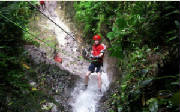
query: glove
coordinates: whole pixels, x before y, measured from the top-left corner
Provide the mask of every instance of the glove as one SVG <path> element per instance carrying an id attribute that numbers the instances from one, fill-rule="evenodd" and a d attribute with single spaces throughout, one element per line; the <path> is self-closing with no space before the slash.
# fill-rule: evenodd
<path id="1" fill-rule="evenodd" d="M 93 56 L 91 53 L 90 58 L 98 59 L 102 57 L 100 56 Z"/>
<path id="2" fill-rule="evenodd" d="M 88 57 L 93 58 L 94 58 L 94 56 L 92 54 Z"/>
<path id="3" fill-rule="evenodd" d="M 101 56 L 94 56 L 95 59 L 97 59 L 101 58 Z"/>
<path id="4" fill-rule="evenodd" d="M 97 59 L 101 57 L 99 56 L 95 56 L 96 59 L 97 57 Z"/>

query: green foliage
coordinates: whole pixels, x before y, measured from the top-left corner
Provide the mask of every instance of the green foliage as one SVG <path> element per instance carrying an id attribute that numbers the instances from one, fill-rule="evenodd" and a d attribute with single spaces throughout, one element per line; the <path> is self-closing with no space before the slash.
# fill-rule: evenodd
<path id="1" fill-rule="evenodd" d="M 180 92 L 175 92 L 177 93 L 174 93 L 170 100 L 171 100 L 171 101 L 174 105 L 179 106 L 180 102 L 179 100 L 180 98 Z"/>
<path id="2" fill-rule="evenodd" d="M 152 56 L 150 58 L 154 58 L 153 57 L 152 53 L 156 53 L 155 52 L 156 49 L 153 50 L 149 48 L 145 47 L 141 48 L 143 49 L 136 48 L 136 50 L 130 53 L 126 53 L 128 54 L 124 60 L 121 60 L 120 66 L 124 74 L 122 78 L 121 79 L 121 83 L 119 89 L 120 93 L 116 93 L 116 96 L 112 98 L 113 103 L 118 105 L 114 108 L 112 109 L 114 110 L 121 106 L 123 111 L 137 110 L 146 112 L 153 111 L 151 112 L 159 111 L 164 108 L 168 110 L 169 111 L 177 111 L 178 109 L 179 100 L 174 100 L 179 98 L 178 94 L 179 80 L 178 81 L 179 76 L 177 74 L 173 75 L 170 74 L 166 75 L 158 76 L 157 78 L 157 70 L 156 72 L 157 67 L 158 59 L 154 60 L 152 63 L 148 56 Z M 178 73 L 177 69 L 175 73 Z M 112 97 L 114 94 L 113 92 Z M 135 106 L 133 105 L 136 104 Z"/>
<path id="3" fill-rule="evenodd" d="M 29 66 L 24 63 L 28 60 L 25 56 L 26 52 L 23 50 L 24 44 L 30 37 L 29 35 L 23 32 L 20 28 L 9 21 L 5 18 L 0 15 L 0 28 L 1 26 L 0 35 L 1 35 L 0 42 L 0 74 L 1 72 L 0 79 L 0 111 L 3 112 L 7 111 L 10 112 L 34 112 L 38 110 L 41 110 L 40 102 L 40 98 L 42 98 L 46 95 L 43 94 L 39 91 L 32 91 L 30 86 L 28 83 L 27 77 L 25 74 L 30 68 Z M 14 22 L 26 29 L 27 29 L 27 25 L 29 21 L 28 21 L 32 14 L 34 10 L 32 10 L 29 6 L 27 2 L 0 2 L 0 13 Z"/>
<path id="4" fill-rule="evenodd" d="M 75 19 L 79 27 L 81 27 L 80 30 L 81 28 L 84 32 L 84 38 L 85 36 L 86 40 L 90 40 L 93 35 L 95 34 L 99 34 L 103 36 L 103 37 L 106 35 L 102 35 L 102 26 L 105 22 L 106 23 L 110 25 L 112 24 L 108 21 L 111 20 L 112 20 L 113 16 L 112 14 L 114 14 L 113 9 L 119 6 L 114 2 L 75 2 L 74 5 L 75 11 L 76 9 Z"/>
<path id="5" fill-rule="evenodd" d="M 7 25 L 3 23 L 7 22 L 8 24 L 8 21 L 11 25 L 15 25 L 20 28 L 21 28 L 21 30 L 23 29 L 25 31 L 29 31 L 27 24 L 28 22 L 29 24 L 29 19 L 32 15 L 35 10 L 31 7 L 29 6 L 28 2 L 0 2 L 0 10 L 1 8 L 0 15 L 1 13 L 0 17 L 4 22 L 1 23 L 2 29 L 0 32 L 1 34 L 6 36 L 6 33 L 8 33 L 3 31 L 8 27 L 4 26 Z M 33 40 L 34 37 L 26 32 L 27 33 L 23 33 L 23 35 L 24 35 L 22 39 L 26 41 L 26 42 L 30 42 L 35 44 L 39 44 L 37 42 Z M 36 2 L 31 2 L 34 4 L 36 4 Z"/>
<path id="6" fill-rule="evenodd" d="M 178 2 L 162 2 L 164 3 L 156 2 L 76 2 L 74 5 L 76 12 L 75 18 L 78 23 L 80 27 L 84 28 L 84 36 L 87 39 L 91 39 L 92 36 L 97 33 L 102 35 L 105 38 L 109 39 L 112 46 L 109 50 L 111 51 L 113 56 L 119 57 L 123 58 L 123 51 L 127 49 L 128 50 L 133 50 L 137 46 L 141 46 L 147 44 L 150 46 L 155 47 L 159 45 L 168 45 L 174 47 L 172 48 L 178 47 L 179 44 L 177 43 L 178 39 L 179 25 L 178 13 L 179 15 L 178 6 Z M 161 43 L 158 42 L 161 41 Z"/>
<path id="7" fill-rule="evenodd" d="M 179 109 L 177 105 L 177 101 L 175 101 L 175 97 L 179 97 L 177 92 L 179 87 L 177 74 L 179 73 L 178 65 L 177 61 L 179 60 L 179 18 L 179 2 L 152 2 L 76 2 L 74 5 L 76 12 L 75 18 L 78 23 L 80 27 L 84 28 L 84 36 L 89 41 L 93 35 L 97 33 L 101 34 L 104 39 L 108 40 L 110 45 L 108 49 L 111 53 L 111 55 L 120 58 L 119 64 L 122 71 L 121 83 L 117 92 L 113 93 L 111 99 L 112 106 L 110 112 L 115 112 L 138 111 L 150 112 L 165 111 L 176 111 Z"/>
<path id="8" fill-rule="evenodd" d="M 147 105 L 149 105 L 149 108 L 150 112 L 157 112 L 158 110 L 158 100 L 156 98 L 152 98 L 147 101 Z"/>
<path id="9" fill-rule="evenodd" d="M 20 24 L 20 25 L 25 27 L 29 21 L 29 19 L 32 15 L 33 10 L 29 10 L 30 8 L 28 4 L 28 2 L 0 2 L 1 13 L 5 16 L 17 23 Z"/>

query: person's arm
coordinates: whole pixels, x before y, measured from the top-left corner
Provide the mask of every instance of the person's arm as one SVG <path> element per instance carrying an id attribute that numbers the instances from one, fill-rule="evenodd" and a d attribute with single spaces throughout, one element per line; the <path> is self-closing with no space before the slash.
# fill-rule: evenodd
<path id="1" fill-rule="evenodd" d="M 99 56 L 100 57 L 102 57 L 104 53 L 100 53 Z"/>
<path id="2" fill-rule="evenodd" d="M 106 49 L 106 47 L 103 43 L 102 45 L 102 49 L 100 54 L 101 58 L 103 56 Z"/>
<path id="3" fill-rule="evenodd" d="M 93 45 L 91 51 L 91 52 L 89 57 L 92 58 L 94 58 L 93 53 Z"/>
<path id="4" fill-rule="evenodd" d="M 91 58 L 95 57 L 93 55 L 93 51 L 91 51 L 90 58 Z"/>

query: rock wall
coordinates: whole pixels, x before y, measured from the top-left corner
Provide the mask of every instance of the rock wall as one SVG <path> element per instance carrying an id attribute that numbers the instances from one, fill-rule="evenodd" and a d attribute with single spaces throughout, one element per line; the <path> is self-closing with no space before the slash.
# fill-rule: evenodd
<path id="1" fill-rule="evenodd" d="M 121 73 L 119 69 L 118 65 L 117 61 L 118 63 L 118 59 L 114 57 L 111 57 L 109 52 L 106 52 L 104 57 L 104 61 L 103 65 L 104 71 L 108 74 L 110 82 L 114 82 L 116 79 L 120 78 L 120 75 Z"/>
<path id="2" fill-rule="evenodd" d="M 49 58 L 44 55 L 45 52 L 43 51 L 39 48 L 32 45 L 25 45 L 25 49 L 28 53 L 27 56 L 30 60 L 28 64 L 31 68 L 32 67 L 35 72 L 32 74 L 27 73 L 27 75 L 29 74 L 29 78 L 30 84 L 35 83 L 32 85 L 40 90 L 41 90 L 53 98 L 55 101 L 52 108 L 50 108 L 51 110 L 51 112 L 57 112 L 62 111 L 67 112 L 71 111 L 71 107 L 69 106 L 68 102 L 70 99 L 70 94 L 72 90 L 73 92 L 73 88 L 77 80 L 81 79 L 80 78 L 78 75 L 74 75 L 68 71 L 63 68 L 61 64 L 55 62 L 54 60 Z M 46 105 L 50 103 L 49 102 L 45 102 Z M 34 73 L 39 74 L 36 76 L 34 75 L 36 74 Z M 47 101 L 45 97 L 44 99 L 46 101 Z"/>
<path id="3" fill-rule="evenodd" d="M 88 67 L 89 62 L 88 64 L 87 60 L 82 59 L 82 55 L 83 55 L 82 51 L 87 48 L 86 52 L 90 50 L 91 45 L 82 40 L 82 30 L 78 30 L 78 29 L 73 18 L 75 13 L 73 6 L 73 2 L 66 2 L 57 2 L 55 10 L 55 14 L 51 9 L 45 10 L 53 19 L 57 16 L 61 19 L 55 22 L 63 23 L 69 28 L 71 32 L 67 32 L 70 34 L 75 36 L 75 41 L 71 39 L 72 38 L 68 36 L 64 39 L 68 42 L 64 44 L 66 46 L 61 46 L 58 41 L 58 38 L 64 38 L 60 35 L 56 35 L 60 33 L 60 29 L 53 26 L 54 24 L 49 21 L 43 15 L 38 15 L 34 18 L 34 22 L 30 24 L 33 29 L 33 32 L 42 32 L 38 36 L 44 41 L 51 45 L 53 47 L 49 47 L 40 41 L 39 48 L 31 45 L 26 45 L 25 48 L 28 51 L 30 59 L 32 59 L 32 65 L 37 71 L 40 75 L 36 83 L 40 84 L 41 78 L 45 76 L 45 80 L 46 86 L 44 87 L 46 92 L 53 96 L 56 101 L 60 104 L 53 112 L 59 111 L 63 111 L 67 112 L 71 111 L 71 107 L 67 104 L 71 99 L 70 94 L 77 81 L 82 79 L 79 77 L 84 77 Z M 103 69 L 108 75 L 111 82 L 115 81 L 120 74 L 117 63 L 117 59 L 108 55 L 110 54 L 107 50 L 105 53 Z M 55 62 L 53 59 L 56 53 L 59 53 L 63 60 L 62 64 Z M 51 7 L 56 2 L 48 2 L 47 7 Z M 106 41 L 102 43 L 107 43 Z M 73 49 L 78 47 L 78 49 Z"/>
<path id="4" fill-rule="evenodd" d="M 73 6 L 74 2 L 66 1 L 61 1 L 63 2 L 58 2 L 58 7 L 59 13 L 62 13 L 64 21 L 66 21 L 71 29 L 73 31 L 80 46 L 79 49 L 80 50 L 82 55 L 84 55 L 84 57 L 86 57 L 85 55 L 89 53 L 86 52 L 90 52 L 91 45 L 88 43 L 84 43 L 86 42 L 82 40 L 82 32 L 83 32 L 81 28 L 77 27 L 74 19 L 75 14 L 75 10 Z M 117 64 L 118 60 L 117 58 L 113 57 L 110 56 L 110 52 L 106 51 L 105 53 L 104 62 L 104 66 L 103 68 L 106 73 L 107 71 L 107 73 L 109 77 L 110 81 L 114 81 L 119 77 L 120 77 L 121 74 Z M 104 42 L 108 49 L 109 43 L 108 45 L 108 41 L 104 40 Z M 79 26 L 81 26 L 80 24 Z"/>

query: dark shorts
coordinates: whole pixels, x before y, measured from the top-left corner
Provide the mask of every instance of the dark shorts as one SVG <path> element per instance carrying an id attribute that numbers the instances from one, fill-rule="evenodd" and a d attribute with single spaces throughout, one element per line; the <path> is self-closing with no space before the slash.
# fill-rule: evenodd
<path id="1" fill-rule="evenodd" d="M 91 70 L 91 73 L 95 72 L 95 67 L 96 69 L 96 73 L 99 72 L 101 72 L 101 66 L 104 64 L 100 63 L 91 63 L 88 69 L 90 72 Z"/>

